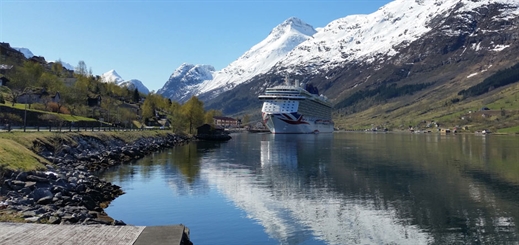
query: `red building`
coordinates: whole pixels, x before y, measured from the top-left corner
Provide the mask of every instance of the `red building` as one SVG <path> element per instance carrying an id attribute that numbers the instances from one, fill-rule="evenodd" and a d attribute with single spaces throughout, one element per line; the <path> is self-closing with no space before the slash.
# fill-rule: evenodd
<path id="1" fill-rule="evenodd" d="M 214 116 L 213 119 L 214 126 L 215 125 L 225 127 L 239 127 L 241 123 L 241 120 L 239 120 L 229 117 L 218 116 Z"/>

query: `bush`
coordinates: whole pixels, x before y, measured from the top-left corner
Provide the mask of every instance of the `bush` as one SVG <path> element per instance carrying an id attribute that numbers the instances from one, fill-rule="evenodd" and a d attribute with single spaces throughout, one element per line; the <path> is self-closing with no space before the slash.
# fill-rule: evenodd
<path id="1" fill-rule="evenodd" d="M 5 123 L 13 124 L 17 124 L 23 122 L 23 119 L 18 115 L 10 113 L 0 113 L 0 122 Z"/>
<path id="2" fill-rule="evenodd" d="M 35 103 L 36 104 L 32 104 L 31 107 L 32 109 L 37 110 L 41 110 L 41 111 L 45 110 L 45 106 L 43 104 Z"/>
<path id="3" fill-rule="evenodd" d="M 70 112 L 67 108 L 63 106 L 59 107 L 58 103 L 54 102 L 50 102 L 46 105 L 48 106 L 48 110 L 52 112 L 55 112 L 63 114 L 70 114 Z"/>

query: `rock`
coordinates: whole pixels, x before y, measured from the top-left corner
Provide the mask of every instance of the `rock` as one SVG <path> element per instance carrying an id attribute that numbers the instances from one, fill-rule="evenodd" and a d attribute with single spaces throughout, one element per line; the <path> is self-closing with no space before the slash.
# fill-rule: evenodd
<path id="1" fill-rule="evenodd" d="M 29 217 L 24 219 L 25 221 L 30 222 L 39 222 L 41 219 L 41 217 L 34 216 L 36 217 Z"/>
<path id="2" fill-rule="evenodd" d="M 26 180 L 33 181 L 41 183 L 49 183 L 49 180 L 47 178 L 35 175 L 28 175 Z"/>
<path id="3" fill-rule="evenodd" d="M 51 224 L 59 224 L 61 222 L 61 218 L 60 217 L 52 216 L 50 218 L 49 216 L 48 223 Z"/>
<path id="4" fill-rule="evenodd" d="M 44 188 L 37 188 L 31 193 L 31 197 L 35 199 L 33 200 L 38 200 L 45 197 L 53 197 L 53 193 L 48 189 Z"/>
<path id="5" fill-rule="evenodd" d="M 29 189 L 34 190 L 36 187 L 36 182 L 28 181 L 29 182 L 25 182 L 25 188 L 31 188 Z"/>
<path id="6" fill-rule="evenodd" d="M 51 203 L 53 199 L 53 196 L 45 196 L 47 197 L 43 197 L 37 200 L 37 203 L 41 205 L 45 205 Z"/>
<path id="7" fill-rule="evenodd" d="M 75 223 L 78 221 L 77 217 L 76 217 L 72 215 L 66 215 L 61 218 L 61 222 L 59 223 L 63 224 L 64 222 Z"/>
<path id="8" fill-rule="evenodd" d="M 111 166 L 136 159 L 162 148 L 183 143 L 183 139 L 173 135 L 168 135 L 167 137 L 149 138 L 141 138 L 131 144 L 127 144 L 121 140 L 102 141 L 96 138 L 85 136 L 72 136 L 79 145 L 72 147 L 64 147 L 65 151 L 55 153 L 53 145 L 40 145 L 42 150 L 39 154 L 52 161 L 54 165 L 47 165 L 47 171 L 20 172 L 8 170 L 4 171 L 3 176 L 4 181 L 0 183 L 0 194 L 9 199 L 8 204 L 1 207 L 18 212 L 25 213 L 28 222 L 37 222 L 46 221 L 52 224 L 111 224 L 124 225 L 123 221 L 115 221 L 106 215 L 99 204 L 111 201 L 116 197 L 124 193 L 120 187 L 99 179 L 91 173 L 103 170 Z"/>
<path id="9" fill-rule="evenodd" d="M 82 204 L 89 210 L 94 210 L 97 206 L 97 205 L 93 199 L 91 198 L 93 197 L 87 196 L 83 196 L 82 199 Z"/>
<path id="10" fill-rule="evenodd" d="M 119 226 L 124 226 L 127 224 L 121 220 L 115 220 L 114 223 L 114 225 Z"/>
<path id="11" fill-rule="evenodd" d="M 15 180 L 24 181 L 26 181 L 27 173 L 25 172 L 21 172 L 16 176 Z"/>
<path id="12" fill-rule="evenodd" d="M 22 194 L 23 195 L 28 195 L 30 194 L 32 190 L 30 188 L 26 187 L 23 188 L 19 190 L 18 189 L 18 193 Z"/>
<path id="13" fill-rule="evenodd" d="M 29 217 L 33 217 L 37 215 L 35 211 L 26 211 L 22 212 L 22 214 L 24 218 Z"/>

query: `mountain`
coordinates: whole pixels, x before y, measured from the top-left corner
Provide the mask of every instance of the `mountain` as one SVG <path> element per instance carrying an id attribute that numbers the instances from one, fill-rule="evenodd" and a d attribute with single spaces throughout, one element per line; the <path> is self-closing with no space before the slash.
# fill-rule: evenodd
<path id="1" fill-rule="evenodd" d="M 60 62 L 62 66 L 66 69 L 70 71 L 74 71 L 75 70 L 74 66 L 73 66 L 70 64 L 66 62 L 64 62 L 60 60 L 56 61 L 51 61 L 54 62 Z"/>
<path id="2" fill-rule="evenodd" d="M 149 94 L 149 90 L 140 80 L 134 79 L 130 79 L 132 80 L 125 81 L 118 84 L 119 86 L 126 87 L 131 90 L 133 90 L 136 88 L 141 93 L 145 94 L 145 95 Z"/>
<path id="3" fill-rule="evenodd" d="M 12 48 L 20 52 L 24 55 L 26 59 L 30 59 L 31 58 L 34 56 L 35 56 L 28 48 L 24 48 L 14 47 Z"/>
<path id="4" fill-rule="evenodd" d="M 103 81 L 107 83 L 114 83 L 122 87 L 126 87 L 130 89 L 130 90 L 134 90 L 136 88 L 140 93 L 147 94 L 149 93 L 149 89 L 139 80 L 135 79 L 133 79 L 126 81 L 114 70 L 113 69 L 109 71 L 104 73 L 100 76 L 102 80 Z"/>
<path id="5" fill-rule="evenodd" d="M 124 79 L 113 69 L 109 71 L 104 73 L 100 76 L 102 80 L 103 81 L 107 83 L 114 83 L 118 84 L 124 82 Z"/>
<path id="6" fill-rule="evenodd" d="M 157 93 L 164 96 L 183 103 L 193 95 L 201 96 L 201 98 L 211 99 L 221 93 L 232 89 L 236 86 L 247 81 L 251 78 L 258 74 L 265 73 L 270 69 L 289 52 L 296 46 L 312 37 L 316 33 L 315 29 L 298 18 L 292 17 L 275 27 L 265 39 L 257 44 L 236 60 L 220 71 L 214 71 L 202 65 L 188 65 L 184 64 L 175 71 L 163 87 Z M 200 70 L 197 72 L 186 72 L 195 67 Z M 203 76 L 194 76 L 191 74 L 200 74 Z M 180 77 L 184 74 L 189 77 Z M 208 70 L 211 74 L 206 74 Z"/>
<path id="7" fill-rule="evenodd" d="M 432 120 L 458 108 L 462 109 L 489 103 L 483 98 L 468 98 L 458 95 L 461 91 L 476 85 L 497 72 L 510 67 L 519 62 L 519 29 L 519 2 L 512 0 L 480 1 L 474 0 L 447 1 L 441 0 L 395 0 L 371 14 L 349 16 L 333 21 L 289 52 L 267 72 L 260 73 L 245 82 L 206 101 L 206 107 L 224 110 L 224 114 L 239 114 L 247 111 L 258 115 L 261 106 L 256 97 L 268 87 L 281 83 L 286 75 L 302 82 L 312 83 L 335 104 L 335 118 L 339 125 L 353 126 L 389 123 L 396 125 L 406 120 Z"/>
<path id="8" fill-rule="evenodd" d="M 162 88 L 157 91 L 157 93 L 167 98 L 177 101 L 183 102 L 188 101 L 190 97 L 199 93 L 199 85 L 203 83 L 206 80 L 213 80 L 213 74 L 215 71 L 214 67 L 207 65 L 198 65 L 188 64 L 184 63 L 178 68 L 174 71 L 168 80 Z"/>

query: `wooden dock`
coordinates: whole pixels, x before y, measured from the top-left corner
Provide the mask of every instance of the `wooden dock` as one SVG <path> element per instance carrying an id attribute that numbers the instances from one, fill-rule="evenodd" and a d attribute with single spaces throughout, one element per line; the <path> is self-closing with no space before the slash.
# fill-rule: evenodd
<path id="1" fill-rule="evenodd" d="M 89 244 L 123 245 L 144 244 L 155 245 L 170 244 L 174 245 L 189 244 L 189 231 L 184 225 L 160 226 L 129 226 L 83 225 L 55 225 L 41 224 L 19 223 L 0 223 L 0 244 L 19 245 L 85 245 Z"/>

